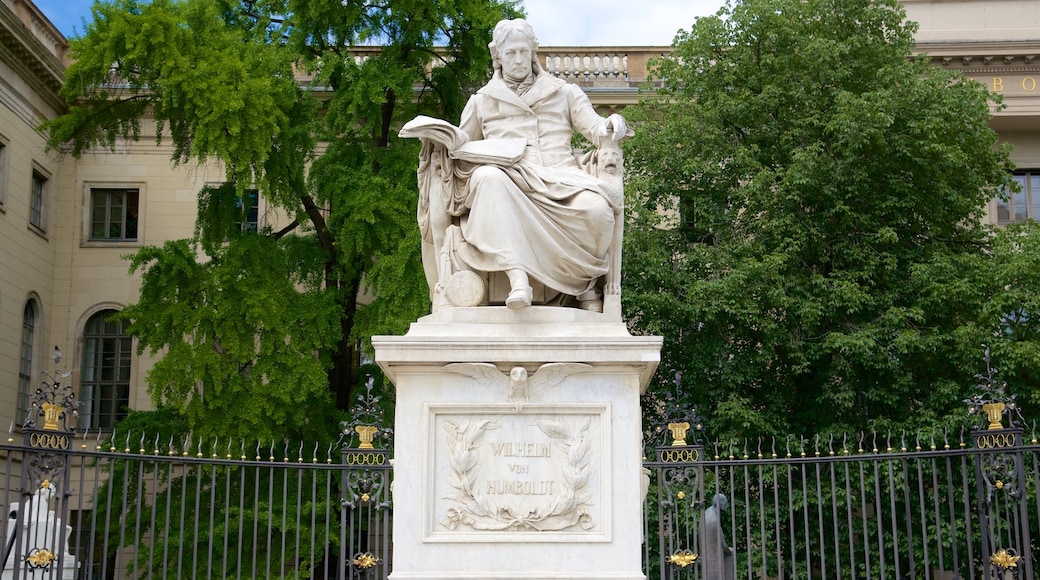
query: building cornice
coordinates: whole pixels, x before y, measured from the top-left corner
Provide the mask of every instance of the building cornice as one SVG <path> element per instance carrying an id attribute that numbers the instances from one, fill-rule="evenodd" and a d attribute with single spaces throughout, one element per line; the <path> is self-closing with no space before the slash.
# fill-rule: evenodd
<path id="1" fill-rule="evenodd" d="M 0 3 L 0 58 L 19 74 L 30 87 L 39 93 L 41 99 L 49 106 L 58 111 L 64 110 L 65 104 L 58 94 L 65 80 L 65 66 L 59 58 L 39 40 L 21 19 L 5 3 Z"/>
<path id="2" fill-rule="evenodd" d="M 928 55 L 933 65 L 956 69 L 966 73 L 976 72 L 985 74 L 997 70 L 1009 72 L 1034 72 L 1040 70 L 1040 39 L 1031 41 L 1006 41 L 917 43 L 915 53 Z"/>

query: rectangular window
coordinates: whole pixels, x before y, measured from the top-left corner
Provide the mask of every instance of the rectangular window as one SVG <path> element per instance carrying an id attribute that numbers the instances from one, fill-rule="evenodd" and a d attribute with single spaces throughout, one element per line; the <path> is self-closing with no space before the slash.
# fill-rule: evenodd
<path id="1" fill-rule="evenodd" d="M 260 195 L 258 189 L 246 189 L 239 194 L 232 183 L 208 183 L 205 187 L 208 196 L 201 201 L 204 205 L 202 209 L 211 228 L 218 228 L 224 235 L 224 241 L 229 241 L 244 233 L 249 234 L 259 232 L 259 207 Z"/>
<path id="2" fill-rule="evenodd" d="M 134 241 L 138 239 L 139 197 L 139 190 L 135 188 L 91 188 L 90 193 L 91 212 L 90 233 L 90 241 Z"/>
<path id="3" fill-rule="evenodd" d="M 236 199 L 236 207 L 240 209 L 242 218 L 241 220 L 236 220 L 236 227 L 244 232 L 255 233 L 258 228 L 258 216 L 259 194 L 257 189 L 250 189 L 245 192 L 245 199 L 239 198 Z"/>
<path id="4" fill-rule="evenodd" d="M 1031 219 L 1035 220 L 1040 219 L 1040 171 L 1028 170 L 1013 174 L 1013 178 L 1018 184 L 1021 190 L 1016 193 L 1011 194 L 1007 200 L 997 199 L 997 217 L 999 225 Z"/>
<path id="5" fill-rule="evenodd" d="M 32 173 L 32 186 L 30 200 L 30 224 L 42 230 L 45 230 L 44 213 L 46 201 L 48 178 L 41 173 L 34 169 Z"/>

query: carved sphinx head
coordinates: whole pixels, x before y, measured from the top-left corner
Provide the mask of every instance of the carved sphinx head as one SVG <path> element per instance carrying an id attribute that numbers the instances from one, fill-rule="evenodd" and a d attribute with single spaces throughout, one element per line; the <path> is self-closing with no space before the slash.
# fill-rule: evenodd
<path id="1" fill-rule="evenodd" d="M 623 172 L 623 155 L 620 143 L 611 139 L 604 139 L 600 145 L 597 152 L 597 176 L 604 180 L 608 176 L 621 176 Z"/>

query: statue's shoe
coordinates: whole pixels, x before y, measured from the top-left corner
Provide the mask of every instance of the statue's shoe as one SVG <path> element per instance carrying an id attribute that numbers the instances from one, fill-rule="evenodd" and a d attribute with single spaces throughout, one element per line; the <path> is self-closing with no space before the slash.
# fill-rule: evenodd
<path id="1" fill-rule="evenodd" d="M 602 299 L 595 298 L 597 299 L 581 300 L 579 303 L 580 308 L 587 311 L 602 313 L 604 308 L 604 303 Z"/>
<path id="2" fill-rule="evenodd" d="M 516 310 L 531 306 L 533 293 L 531 286 L 526 286 L 526 287 L 514 289 L 510 292 L 505 302 L 506 306 L 511 309 Z"/>
<path id="3" fill-rule="evenodd" d="M 584 310 L 602 313 L 604 308 L 604 303 L 601 295 L 594 290 L 591 290 L 578 295 L 579 307 Z"/>

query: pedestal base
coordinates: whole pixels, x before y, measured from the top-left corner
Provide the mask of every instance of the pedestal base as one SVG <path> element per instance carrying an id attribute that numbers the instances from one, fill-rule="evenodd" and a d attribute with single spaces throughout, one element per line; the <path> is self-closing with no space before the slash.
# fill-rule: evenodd
<path id="1" fill-rule="evenodd" d="M 618 318 L 574 309 L 537 307 L 514 311 L 502 307 L 446 309 L 418 321 L 404 337 L 374 337 L 376 359 L 397 387 L 392 580 L 477 578 L 642 580 L 641 424 L 639 398 L 660 361 L 660 337 L 632 337 Z"/>

